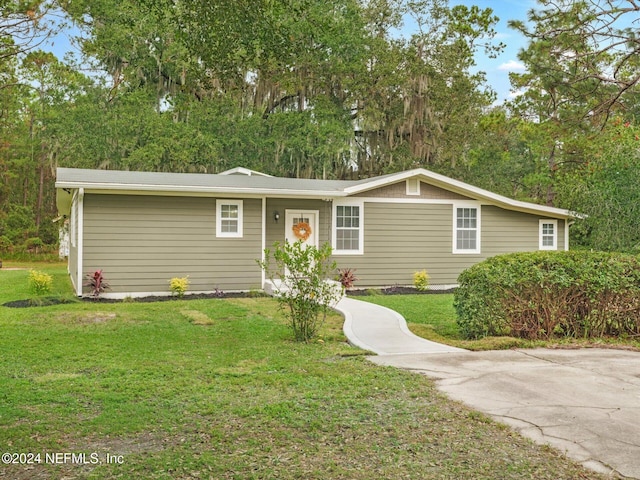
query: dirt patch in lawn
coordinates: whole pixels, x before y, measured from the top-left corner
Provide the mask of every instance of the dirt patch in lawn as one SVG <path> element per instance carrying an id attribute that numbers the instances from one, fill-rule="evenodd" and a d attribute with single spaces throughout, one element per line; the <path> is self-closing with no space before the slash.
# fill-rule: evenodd
<path id="1" fill-rule="evenodd" d="M 82 312 L 64 311 L 55 315 L 55 319 L 61 323 L 70 324 L 103 324 L 116 319 L 117 318 L 117 314 L 113 312 Z"/>

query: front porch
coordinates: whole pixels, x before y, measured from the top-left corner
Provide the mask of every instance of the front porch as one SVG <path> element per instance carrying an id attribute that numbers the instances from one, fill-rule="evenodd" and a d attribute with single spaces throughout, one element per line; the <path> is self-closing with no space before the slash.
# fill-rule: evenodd
<path id="1" fill-rule="evenodd" d="M 263 291 L 270 296 L 276 297 L 280 295 L 284 292 L 290 291 L 290 289 L 281 279 L 266 279 L 264 283 Z M 335 297 L 338 299 L 330 307 L 334 308 L 345 295 L 345 291 L 340 282 L 333 280 L 325 280 L 325 283 L 329 285 L 332 290 L 335 290 Z"/>

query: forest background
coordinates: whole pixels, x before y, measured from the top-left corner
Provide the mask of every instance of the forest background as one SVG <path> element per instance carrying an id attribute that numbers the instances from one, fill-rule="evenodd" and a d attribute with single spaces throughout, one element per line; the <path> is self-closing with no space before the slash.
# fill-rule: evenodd
<path id="1" fill-rule="evenodd" d="M 528 40 L 518 57 L 527 70 L 511 74 L 511 84 L 520 95 L 500 105 L 474 60 L 478 51 L 495 56 L 505 47 L 495 38 L 497 18 L 491 9 L 450 4 L 439 0 L 0 0 L 0 256 L 49 249 L 59 240 L 54 185 L 56 167 L 215 173 L 240 165 L 274 175 L 304 178 L 354 179 L 423 167 L 513 198 L 570 209 L 585 215 L 571 228 L 574 247 L 640 252 L 640 90 L 640 8 L 634 0 L 538 1 L 526 21 L 509 22 Z M 60 59 L 40 48 L 44 41 L 71 24 L 79 34 L 72 40 L 80 53 Z M 416 31 L 409 36 L 398 34 L 409 20 Z"/>

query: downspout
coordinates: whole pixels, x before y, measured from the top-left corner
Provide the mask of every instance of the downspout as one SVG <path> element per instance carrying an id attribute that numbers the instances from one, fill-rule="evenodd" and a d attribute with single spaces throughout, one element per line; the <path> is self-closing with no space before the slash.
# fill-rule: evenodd
<path id="1" fill-rule="evenodd" d="M 262 197 L 262 224 L 261 255 L 261 263 L 265 261 L 266 238 L 267 210 L 267 201 L 266 197 Z M 264 289 L 266 281 L 266 274 L 265 270 L 261 267 L 261 288 Z"/>
<path id="2" fill-rule="evenodd" d="M 77 274 L 76 293 L 78 297 L 82 297 L 83 281 L 83 224 L 84 210 L 83 206 L 84 192 L 84 188 L 79 188 L 78 192 L 77 201 L 78 202 L 77 209 L 78 220 L 77 225 L 77 257 L 78 255 L 77 264 Z"/>

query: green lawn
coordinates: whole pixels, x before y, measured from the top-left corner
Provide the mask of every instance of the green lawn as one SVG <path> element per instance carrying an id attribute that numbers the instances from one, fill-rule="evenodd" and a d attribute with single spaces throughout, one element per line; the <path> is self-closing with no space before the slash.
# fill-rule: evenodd
<path id="1" fill-rule="evenodd" d="M 105 304 L 80 303 L 18 309 L 0 306 L 0 452 L 41 453 L 41 463 L 33 465 L 0 465 L 0 477 L 16 479 L 48 478 L 243 479 L 462 479 L 553 479 L 602 478 L 573 464 L 549 448 L 540 447 L 437 393 L 431 381 L 422 376 L 395 369 L 375 366 L 362 356 L 362 352 L 345 344 L 341 331 L 342 318 L 332 315 L 319 341 L 308 344 L 295 343 L 272 298 Z M 26 298 L 27 271 L 1 271 L 0 276 L 0 303 Z M 87 465 L 70 462 L 46 465 L 45 453 L 86 453 Z M 38 269 L 54 274 L 57 293 L 70 294 L 63 265 L 38 265 Z M 121 456 L 122 463 L 106 463 L 106 455 Z"/>

